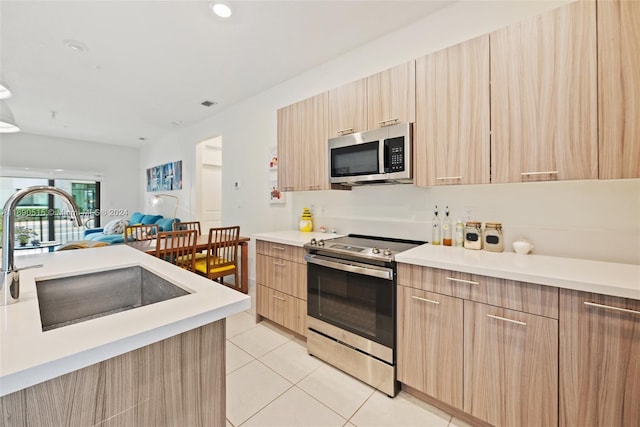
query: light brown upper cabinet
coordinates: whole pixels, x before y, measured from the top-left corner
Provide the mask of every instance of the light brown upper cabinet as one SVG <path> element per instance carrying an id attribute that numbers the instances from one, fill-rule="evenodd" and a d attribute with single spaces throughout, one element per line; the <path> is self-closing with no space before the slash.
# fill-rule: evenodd
<path id="1" fill-rule="evenodd" d="M 490 137 L 489 36 L 485 35 L 420 58 L 416 62 L 416 107 L 418 120 L 415 127 L 414 161 L 414 181 L 417 186 L 428 186 L 448 184 L 478 184 L 490 182 Z"/>
<path id="2" fill-rule="evenodd" d="M 373 129 L 390 124 L 416 121 L 415 100 L 415 61 L 410 61 L 368 77 L 366 81 L 367 93 L 367 129 Z"/>
<path id="3" fill-rule="evenodd" d="M 599 78 L 598 91 L 599 131 L 599 179 L 640 178 L 640 103 L 640 31 L 638 26 L 640 22 L 640 1 L 618 1 L 597 1 L 598 37 L 598 74 Z"/>
<path id="4" fill-rule="evenodd" d="M 329 91 L 329 138 L 335 137 L 350 133 L 366 131 L 367 127 L 366 81 L 366 79 L 361 79 Z"/>
<path id="5" fill-rule="evenodd" d="M 491 54 L 491 125 L 492 133 L 491 164 L 492 182 L 500 183 L 547 180 L 597 179 L 598 175 L 596 29 L 595 1 L 578 1 L 494 32 L 490 34 Z"/>
<path id="6" fill-rule="evenodd" d="M 327 161 L 328 119 L 328 93 L 326 92 L 277 110 L 278 112 L 278 153 L 279 157 L 278 174 L 279 187 L 283 191 L 323 190 L 330 188 L 328 176 Z"/>

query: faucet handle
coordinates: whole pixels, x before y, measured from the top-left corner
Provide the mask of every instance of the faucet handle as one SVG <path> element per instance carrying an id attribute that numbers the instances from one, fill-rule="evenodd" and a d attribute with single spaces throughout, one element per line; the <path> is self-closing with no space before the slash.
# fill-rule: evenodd
<path id="1" fill-rule="evenodd" d="M 17 272 L 28 269 L 41 268 L 45 265 L 42 264 L 37 264 L 33 265 L 17 268 L 12 271 Z"/>

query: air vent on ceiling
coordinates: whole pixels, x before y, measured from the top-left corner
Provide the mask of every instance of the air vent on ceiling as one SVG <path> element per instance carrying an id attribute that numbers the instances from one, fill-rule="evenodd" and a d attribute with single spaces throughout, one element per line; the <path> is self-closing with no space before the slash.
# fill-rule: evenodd
<path id="1" fill-rule="evenodd" d="M 217 102 L 213 101 L 206 100 L 202 102 L 201 101 L 201 105 L 205 106 L 206 107 L 210 107 L 217 104 Z"/>

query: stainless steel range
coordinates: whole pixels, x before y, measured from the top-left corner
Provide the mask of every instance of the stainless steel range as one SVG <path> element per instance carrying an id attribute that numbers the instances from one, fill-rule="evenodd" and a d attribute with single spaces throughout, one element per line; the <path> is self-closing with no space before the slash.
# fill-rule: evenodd
<path id="1" fill-rule="evenodd" d="M 305 257 L 307 264 L 308 309 L 307 316 L 307 347 L 309 353 L 343 370 L 391 396 L 397 393 L 395 345 L 396 346 L 396 272 L 395 255 L 426 242 L 356 235 L 325 240 L 313 240 L 303 246 L 309 251 Z"/>

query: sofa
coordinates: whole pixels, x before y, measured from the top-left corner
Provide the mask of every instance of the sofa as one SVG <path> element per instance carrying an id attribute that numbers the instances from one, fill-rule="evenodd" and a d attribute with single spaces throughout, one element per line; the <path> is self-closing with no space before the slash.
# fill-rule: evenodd
<path id="1" fill-rule="evenodd" d="M 179 218 L 166 218 L 161 215 L 152 215 L 136 212 L 127 220 L 115 220 L 111 221 L 104 227 L 85 230 L 83 234 L 83 240 L 92 241 L 104 242 L 109 244 L 124 243 L 123 233 L 125 225 L 142 224 L 148 225 L 151 224 L 156 224 L 160 231 L 172 231 L 174 222 L 180 222 Z"/>

